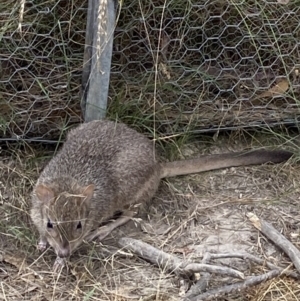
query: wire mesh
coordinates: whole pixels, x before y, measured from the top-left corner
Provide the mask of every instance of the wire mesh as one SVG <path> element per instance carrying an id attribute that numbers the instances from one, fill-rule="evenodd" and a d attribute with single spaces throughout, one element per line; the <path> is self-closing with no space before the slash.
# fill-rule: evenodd
<path id="1" fill-rule="evenodd" d="M 81 118 L 80 105 L 80 93 L 81 71 L 83 59 L 87 5 L 86 1 L 79 0 L 67 1 L 5 1 L 0 3 L 0 94 L 0 136 L 13 139 L 33 137 L 40 139 L 57 139 L 67 126 L 79 122 Z"/>
<path id="2" fill-rule="evenodd" d="M 172 134 L 189 130 L 203 131 L 298 122 L 300 85 L 299 77 L 300 7 L 297 1 L 280 0 L 276 1 L 240 0 L 165 0 L 133 0 L 119 3 L 118 19 L 115 32 L 109 95 L 108 116 L 132 123 L 139 122 L 152 126 L 154 122 L 158 131 Z M 41 139 L 57 139 L 66 127 L 81 121 L 81 81 L 88 0 L 23 1 L 14 2 L 6 0 L 0 2 L 0 135 L 5 138 L 34 137 Z"/>
<path id="3" fill-rule="evenodd" d="M 127 118 L 148 116 L 148 120 L 155 120 L 158 130 L 171 134 L 192 129 L 201 131 L 291 123 L 297 123 L 299 111 L 299 77 L 300 7 L 298 1 L 211 0 L 207 1 L 192 0 L 186 1 L 171 0 L 167 1 L 124 1 L 115 35 L 115 45 L 111 75 L 111 109 L 116 106 L 123 108 L 122 117 Z"/>

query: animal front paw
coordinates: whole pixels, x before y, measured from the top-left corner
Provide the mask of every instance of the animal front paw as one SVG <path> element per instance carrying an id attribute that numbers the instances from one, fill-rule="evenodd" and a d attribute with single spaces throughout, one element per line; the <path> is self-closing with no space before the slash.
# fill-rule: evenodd
<path id="1" fill-rule="evenodd" d="M 40 239 L 40 240 L 37 245 L 37 249 L 41 251 L 45 251 L 47 247 L 47 241 L 44 239 Z"/>
<path id="2" fill-rule="evenodd" d="M 65 258 L 62 258 L 58 256 L 57 257 L 54 263 L 53 268 L 53 272 L 55 272 L 55 273 L 62 269 L 64 267 L 66 263 Z"/>

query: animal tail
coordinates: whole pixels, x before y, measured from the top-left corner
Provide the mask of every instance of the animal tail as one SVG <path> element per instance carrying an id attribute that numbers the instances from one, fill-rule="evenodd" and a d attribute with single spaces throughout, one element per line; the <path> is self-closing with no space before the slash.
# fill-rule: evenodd
<path id="1" fill-rule="evenodd" d="M 161 169 L 162 171 L 161 178 L 197 173 L 224 168 L 242 166 L 253 165 L 257 165 L 267 163 L 279 163 L 287 160 L 294 154 L 288 151 L 282 150 L 261 150 L 256 150 L 240 152 L 236 152 L 214 155 L 205 156 L 197 158 L 163 163 L 161 163 Z"/>

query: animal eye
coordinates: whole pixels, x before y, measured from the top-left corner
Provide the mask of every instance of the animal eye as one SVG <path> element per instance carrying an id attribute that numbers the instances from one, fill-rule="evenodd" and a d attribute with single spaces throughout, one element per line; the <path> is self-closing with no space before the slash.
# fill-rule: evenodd
<path id="1" fill-rule="evenodd" d="M 81 229 L 82 227 L 80 220 L 77 225 L 77 229 Z"/>
<path id="2" fill-rule="evenodd" d="M 51 228 L 52 229 L 53 228 L 53 224 L 51 223 L 50 219 L 48 219 L 47 226 L 47 228 Z"/>

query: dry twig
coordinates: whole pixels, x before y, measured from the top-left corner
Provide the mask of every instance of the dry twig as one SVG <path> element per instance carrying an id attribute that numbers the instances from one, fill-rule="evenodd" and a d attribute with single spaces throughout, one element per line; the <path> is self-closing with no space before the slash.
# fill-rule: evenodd
<path id="1" fill-rule="evenodd" d="M 269 280 L 278 276 L 281 272 L 278 270 L 273 270 L 269 272 L 262 275 L 249 277 L 244 281 L 235 283 L 235 284 L 228 285 L 215 289 L 213 289 L 195 297 L 190 298 L 188 299 L 186 298 L 183 300 L 188 301 L 203 301 L 212 300 L 225 294 L 231 293 L 246 289 L 246 288 L 257 285 L 265 281 Z"/>
<path id="2" fill-rule="evenodd" d="M 269 269 L 274 270 L 280 270 L 282 274 L 298 279 L 300 278 L 300 276 L 298 273 L 281 268 L 265 260 L 251 254 L 244 252 L 242 253 L 232 253 L 214 254 L 210 254 L 210 259 L 232 258 L 239 258 L 245 260 L 250 260 L 258 264 L 262 265 L 266 265 Z"/>
<path id="3" fill-rule="evenodd" d="M 217 254 L 205 253 L 202 262 L 208 263 L 211 259 L 232 258 L 239 258 L 245 260 L 250 260 L 256 263 L 261 265 L 265 265 L 269 268 L 273 270 L 279 271 L 280 273 L 285 275 L 290 276 L 296 279 L 299 279 L 300 275 L 294 272 L 285 270 L 285 269 L 280 268 L 273 264 L 267 261 L 245 252 L 241 253 L 223 253 Z M 211 275 L 207 273 L 205 273 L 205 277 L 203 272 L 203 277 L 194 285 L 185 297 L 185 300 L 199 300 L 197 296 L 204 291 L 206 287 L 205 285 L 209 279 Z M 252 283 L 251 281 L 248 283 Z M 253 280 L 256 281 L 258 280 Z"/>
<path id="4" fill-rule="evenodd" d="M 206 272 L 202 272 L 201 275 L 200 279 L 194 284 L 185 296 L 186 299 L 189 299 L 194 297 L 205 291 L 207 287 L 211 277 L 211 274 Z M 203 257 L 202 262 L 203 264 L 207 264 L 210 262 L 211 258 L 211 254 L 207 252 L 206 252 Z"/>
<path id="5" fill-rule="evenodd" d="M 202 271 L 203 272 L 208 272 L 216 274 L 220 274 L 230 276 L 236 278 L 244 279 L 244 274 L 236 270 L 230 268 L 213 265 L 194 263 L 179 259 L 179 258 L 173 255 L 169 254 L 157 249 L 150 245 L 141 241 L 125 237 L 120 239 L 119 243 L 122 247 L 127 249 L 135 253 L 139 256 L 152 263 L 162 267 L 166 268 L 171 271 L 180 271 L 183 273 L 194 273 Z"/>
<path id="6" fill-rule="evenodd" d="M 268 238 L 272 241 L 286 253 L 292 261 L 298 272 L 300 272 L 300 251 L 288 240 L 281 234 L 270 224 L 263 220 L 258 218 L 255 214 L 251 213 L 248 213 L 247 216 L 255 227 L 260 231 Z"/>

